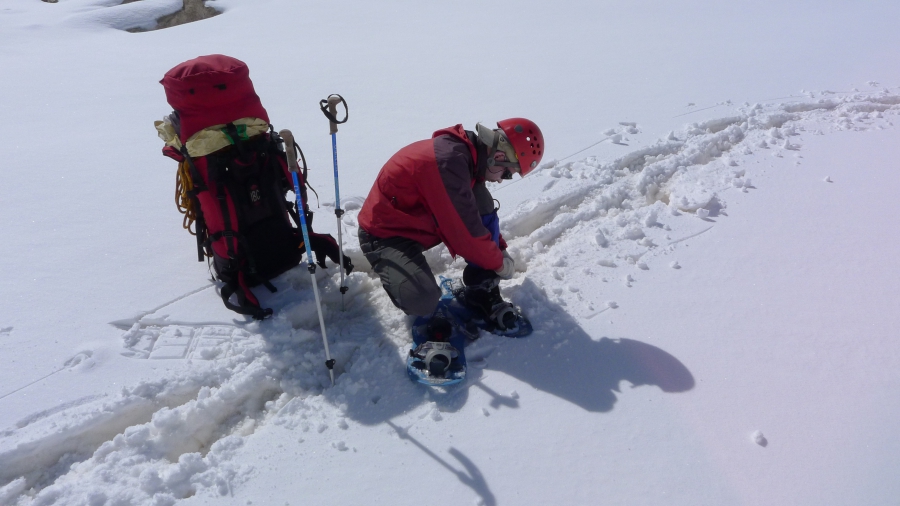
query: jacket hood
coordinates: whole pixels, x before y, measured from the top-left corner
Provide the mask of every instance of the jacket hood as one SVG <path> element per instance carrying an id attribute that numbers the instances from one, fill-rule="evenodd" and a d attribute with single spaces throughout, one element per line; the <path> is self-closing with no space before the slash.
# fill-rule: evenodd
<path id="1" fill-rule="evenodd" d="M 444 135 L 449 135 L 457 138 L 465 142 L 469 147 L 473 160 L 477 164 L 478 159 L 476 147 L 469 138 L 466 131 L 461 124 L 457 124 L 457 125 L 436 131 L 433 134 L 432 139 Z"/>

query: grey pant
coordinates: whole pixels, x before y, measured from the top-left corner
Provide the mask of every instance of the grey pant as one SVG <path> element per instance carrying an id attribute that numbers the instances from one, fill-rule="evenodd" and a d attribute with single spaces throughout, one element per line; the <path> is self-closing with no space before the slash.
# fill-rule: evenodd
<path id="1" fill-rule="evenodd" d="M 377 238 L 359 228 L 360 244 L 362 251 L 374 270 L 380 277 L 382 284 L 395 306 L 409 315 L 428 317 L 432 315 L 442 294 L 432 272 L 423 255 L 424 247 L 416 241 L 401 237 L 393 237 L 385 239 Z"/>

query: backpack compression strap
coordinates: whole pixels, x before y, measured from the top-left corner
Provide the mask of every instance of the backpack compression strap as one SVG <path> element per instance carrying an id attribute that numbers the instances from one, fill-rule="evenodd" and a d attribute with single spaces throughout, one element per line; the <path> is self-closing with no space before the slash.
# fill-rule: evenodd
<path id="1" fill-rule="evenodd" d="M 221 288 L 221 295 L 224 305 L 229 309 L 240 314 L 251 316 L 254 320 L 263 320 L 272 315 L 274 310 L 267 308 L 261 308 L 252 293 L 243 281 L 243 276 L 238 273 L 238 281 L 231 281 Z M 237 295 L 238 304 L 236 305 L 230 302 L 231 295 Z"/>

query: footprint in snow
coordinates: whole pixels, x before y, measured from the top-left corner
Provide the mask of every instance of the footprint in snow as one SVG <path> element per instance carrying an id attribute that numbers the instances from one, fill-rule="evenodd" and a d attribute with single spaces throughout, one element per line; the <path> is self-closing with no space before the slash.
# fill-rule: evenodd
<path id="1" fill-rule="evenodd" d="M 146 325 L 136 324 L 123 335 L 124 349 L 120 354 L 131 358 L 156 360 L 163 359 L 191 359 L 210 360 L 230 356 L 242 341 L 246 341 L 251 336 L 246 332 L 233 326 L 219 325 L 200 326 L 182 325 Z"/>
<path id="2" fill-rule="evenodd" d="M 95 361 L 92 358 L 94 352 L 87 350 L 78 353 L 69 359 L 64 363 L 64 367 L 73 370 L 83 371 L 91 368 L 95 365 Z"/>

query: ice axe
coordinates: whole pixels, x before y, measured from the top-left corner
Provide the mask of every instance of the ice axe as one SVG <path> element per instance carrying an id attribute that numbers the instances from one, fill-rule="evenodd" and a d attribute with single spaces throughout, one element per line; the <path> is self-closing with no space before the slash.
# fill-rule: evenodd
<path id="1" fill-rule="evenodd" d="M 335 362 L 331 357 L 325 327 L 322 307 L 315 277 L 316 265 L 313 259 L 313 254 L 310 244 L 305 208 L 302 199 L 298 175 L 299 171 L 295 152 L 293 135 L 289 130 L 285 129 L 279 132 L 280 137 L 284 140 L 286 157 L 290 173 L 291 171 L 300 224 L 306 251 L 309 271 L 317 309 L 326 357 L 326 367 L 328 368 L 332 386 L 334 386 L 334 374 L 333 370 Z"/>

